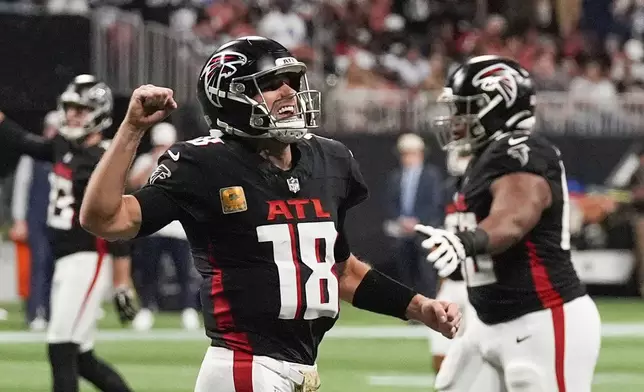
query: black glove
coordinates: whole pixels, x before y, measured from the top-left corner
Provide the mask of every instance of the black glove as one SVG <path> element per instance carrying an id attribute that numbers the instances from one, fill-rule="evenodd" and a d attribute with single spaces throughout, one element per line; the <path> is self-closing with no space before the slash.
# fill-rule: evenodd
<path id="1" fill-rule="evenodd" d="M 126 286 L 122 286 L 115 289 L 114 298 L 114 303 L 117 310 L 120 321 L 123 325 L 133 320 L 138 311 L 137 307 L 135 303 L 135 298 L 134 292 L 131 288 Z"/>

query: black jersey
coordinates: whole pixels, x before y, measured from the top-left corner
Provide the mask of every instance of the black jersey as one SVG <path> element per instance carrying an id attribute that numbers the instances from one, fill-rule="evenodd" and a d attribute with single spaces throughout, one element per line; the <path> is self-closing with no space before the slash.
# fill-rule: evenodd
<path id="1" fill-rule="evenodd" d="M 79 222 L 79 212 L 83 196 L 91 174 L 105 150 L 107 142 L 101 142 L 95 146 L 86 147 L 70 141 L 59 135 L 50 140 L 30 133 L 9 119 L 5 119 L 1 122 L 0 145 L 6 150 L 26 154 L 38 160 L 53 162 L 53 168 L 49 176 L 51 186 L 47 216 L 47 224 L 50 229 L 50 238 L 52 250 L 55 260 L 74 253 L 89 251 L 103 253 L 107 252 L 117 256 L 123 256 L 129 254 L 129 248 L 127 244 L 122 242 L 107 243 L 97 238 L 83 229 Z"/>
<path id="2" fill-rule="evenodd" d="M 152 187 L 162 190 L 181 207 L 185 216 L 180 219 L 190 243 L 196 268 L 204 278 L 201 295 L 206 332 L 213 345 L 302 364 L 314 364 L 322 336 L 334 325 L 339 313 L 339 286 L 333 263 L 345 261 L 351 253 L 342 229 L 346 211 L 367 198 L 367 189 L 357 164 L 349 150 L 339 142 L 308 134 L 304 139 L 292 144 L 295 164 L 291 170 L 283 171 L 270 164 L 236 138 L 208 136 L 174 145 L 159 159 L 159 165 L 142 191 Z"/>
<path id="3" fill-rule="evenodd" d="M 79 146 L 58 135 L 51 141 L 53 154 L 53 168 L 49 176 L 51 186 L 47 216 L 47 224 L 50 229 L 50 240 L 52 244 L 52 250 L 55 259 L 79 252 L 88 252 L 111 253 L 118 257 L 128 254 L 128 247 L 122 242 L 109 243 L 96 237 L 82 228 L 79 221 L 79 215 L 82 199 L 91 174 L 98 163 L 109 142 L 103 141 L 96 145 L 88 147 Z"/>
<path id="4" fill-rule="evenodd" d="M 585 294 L 585 289 L 581 283 L 572 264 L 570 256 L 569 203 L 565 171 L 559 152 L 552 144 L 537 135 L 526 133 L 516 132 L 499 136 L 479 155 L 472 160 L 466 172 L 455 206 L 460 211 L 459 226 L 460 230 L 470 230 L 489 215 L 492 201 L 490 186 L 497 179 L 505 175 L 518 172 L 527 172 L 541 176 L 547 180 L 552 192 L 552 205 L 545 210 L 536 226 L 519 242 L 507 250 L 491 257 L 483 255 L 468 259 L 462 266 L 462 272 L 468 285 L 469 299 L 483 322 L 491 324 L 507 321 L 537 310 L 555 307 Z"/>

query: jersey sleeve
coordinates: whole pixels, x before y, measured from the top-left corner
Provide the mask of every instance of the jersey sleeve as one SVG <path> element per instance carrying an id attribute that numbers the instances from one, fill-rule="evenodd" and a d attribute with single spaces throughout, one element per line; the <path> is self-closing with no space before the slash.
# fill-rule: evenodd
<path id="1" fill-rule="evenodd" d="M 38 160 L 53 162 L 54 158 L 54 146 L 53 141 L 31 133 L 23 128 L 19 125 L 6 117 L 3 118 L 0 112 L 0 143 L 7 148 L 30 156 Z"/>
<path id="2" fill-rule="evenodd" d="M 347 188 L 346 197 L 340 206 L 338 214 L 338 235 L 334 249 L 334 254 L 336 262 L 344 262 L 350 255 L 350 248 L 346 232 L 344 225 L 347 211 L 351 208 L 361 203 L 368 198 L 369 194 L 368 188 L 360 170 L 359 165 L 350 150 L 346 149 L 349 156 L 349 172 L 347 182 Z"/>
<path id="3" fill-rule="evenodd" d="M 361 172 L 357 161 L 350 150 L 347 151 L 350 155 L 349 162 L 349 173 L 348 180 L 347 195 L 343 203 L 342 207 L 347 210 L 361 203 L 367 199 L 369 195 L 369 191 Z"/>
<path id="4" fill-rule="evenodd" d="M 496 141 L 490 148 L 481 158 L 486 160 L 485 165 L 485 169 L 486 179 L 491 182 L 505 175 L 523 172 L 535 174 L 547 178 L 549 177 L 550 166 L 556 151 L 550 146 L 535 140 L 530 136 L 509 136 Z"/>
<path id="5" fill-rule="evenodd" d="M 211 217 L 208 208 L 210 198 L 207 179 L 204 175 L 197 154 L 187 144 L 182 142 L 174 145 L 159 158 L 158 165 L 149 178 L 147 184 L 140 190 L 134 193 L 140 203 L 149 204 L 156 198 L 141 198 L 137 197 L 140 191 L 146 194 L 162 193 L 186 214 L 196 221 L 201 222 L 206 221 Z M 143 215 L 141 219 L 146 220 L 145 210 L 150 211 L 156 207 L 152 205 L 141 205 Z M 169 215 L 166 224 L 178 218 Z"/>

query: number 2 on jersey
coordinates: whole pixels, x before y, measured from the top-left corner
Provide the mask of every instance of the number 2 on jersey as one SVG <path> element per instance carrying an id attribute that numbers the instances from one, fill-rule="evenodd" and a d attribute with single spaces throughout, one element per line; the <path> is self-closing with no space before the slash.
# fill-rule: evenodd
<path id="1" fill-rule="evenodd" d="M 73 205 L 74 201 L 73 190 L 73 185 L 71 180 L 51 172 L 49 175 L 50 189 L 47 223 L 51 228 L 62 230 L 70 230 L 72 227 L 72 222 L 74 215 Z"/>
<path id="2" fill-rule="evenodd" d="M 334 245 L 337 234 L 333 221 L 290 224 L 274 224 L 257 227 L 258 242 L 272 242 L 274 260 L 277 266 L 280 284 L 280 319 L 302 319 L 311 320 L 323 317 L 336 317 L 339 311 L 339 283 L 332 270 L 335 263 L 334 256 Z M 312 272 L 304 284 L 304 293 L 302 293 L 302 264 L 306 265 Z M 323 245 L 325 251 L 321 253 Z M 298 247 L 300 256 L 298 259 Z"/>

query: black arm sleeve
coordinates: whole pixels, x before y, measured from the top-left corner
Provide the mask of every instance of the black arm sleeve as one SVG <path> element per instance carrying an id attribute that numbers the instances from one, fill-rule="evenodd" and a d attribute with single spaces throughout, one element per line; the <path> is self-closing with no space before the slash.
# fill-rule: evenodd
<path id="1" fill-rule="evenodd" d="M 16 123 L 6 117 L 0 124 L 0 144 L 7 148 L 30 156 L 37 160 L 50 161 L 54 161 L 54 154 L 53 141 L 33 134 L 29 132 Z"/>
<path id="2" fill-rule="evenodd" d="M 180 220 L 184 214 L 180 206 L 163 190 L 157 187 L 145 187 L 134 192 L 132 196 L 136 197 L 140 205 L 142 216 L 141 226 L 136 237 L 142 237 L 147 236 L 156 232 L 170 223 L 175 220 Z"/>

